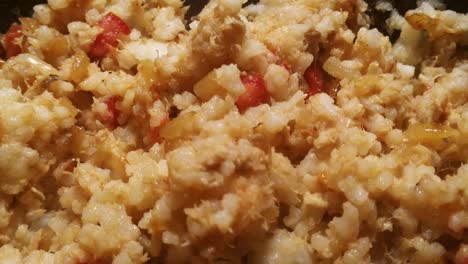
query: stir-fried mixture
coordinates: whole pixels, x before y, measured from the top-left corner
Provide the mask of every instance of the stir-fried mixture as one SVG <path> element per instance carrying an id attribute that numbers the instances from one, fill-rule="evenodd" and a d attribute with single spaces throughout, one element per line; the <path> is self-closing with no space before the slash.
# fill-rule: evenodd
<path id="1" fill-rule="evenodd" d="M 376 29 L 372 29 L 364 0 L 265 0 L 248 5 L 241 0 L 212 0 L 194 19 L 184 20 L 188 9 L 181 0 L 49 0 L 48 4 L 36 5 L 32 18 L 22 17 L 0 39 L 0 263 L 62 263 L 66 264 L 145 263 L 468 263 L 468 15 L 447 10 L 440 1 L 418 1 L 419 7 L 404 14 L 394 11 L 390 1 L 378 1 L 376 8 L 393 12 L 385 24 L 389 32 L 401 32 L 395 43 Z"/>

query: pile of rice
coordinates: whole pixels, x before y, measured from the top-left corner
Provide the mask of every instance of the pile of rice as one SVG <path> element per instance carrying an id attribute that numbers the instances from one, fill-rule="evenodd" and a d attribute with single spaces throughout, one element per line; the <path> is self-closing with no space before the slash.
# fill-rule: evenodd
<path id="1" fill-rule="evenodd" d="M 63 263 L 68 264 L 137 263 L 468 263 L 468 15 L 447 11 L 439 1 L 419 1 L 419 7 L 400 16 L 395 10 L 387 23 L 389 30 L 401 30 L 400 38 L 392 44 L 387 36 L 370 27 L 363 0 L 261 0 L 258 4 L 245 6 L 242 0 L 212 0 L 193 21 L 184 21 L 187 10 L 182 0 L 49 0 L 48 4 L 35 6 L 33 18 L 21 18 L 22 36 L 15 39 L 22 52 L 0 62 L 0 263 Z M 111 12 L 130 26 L 131 33 L 119 35 L 118 43 L 104 57 L 97 59 L 89 55 L 101 31 L 100 21 Z M 237 101 L 247 91 L 242 77 L 253 73 L 263 78 L 269 100 L 240 111 Z M 320 65 L 326 85 L 324 91 L 312 94 L 303 74 L 312 65 Z M 379 2 L 380 8 L 392 8 L 388 2 Z M 3 49 L 7 46 L 6 36 L 1 37 Z"/>

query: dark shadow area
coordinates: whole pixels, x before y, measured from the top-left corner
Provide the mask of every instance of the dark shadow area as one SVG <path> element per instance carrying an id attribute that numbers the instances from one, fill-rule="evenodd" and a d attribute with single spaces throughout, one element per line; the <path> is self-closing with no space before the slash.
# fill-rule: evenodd
<path id="1" fill-rule="evenodd" d="M 186 0 L 185 3 L 185 5 L 190 6 L 190 8 L 186 15 L 186 19 L 189 20 L 193 17 L 200 13 L 204 6 L 205 5 L 210 1 L 206 0 Z"/>
<path id="2" fill-rule="evenodd" d="M 37 4 L 44 3 L 47 1 L 43 0 L 0 0 L 0 32 L 5 32 L 9 27 L 12 23 L 17 22 L 17 18 L 23 16 L 32 16 L 32 7 Z"/>

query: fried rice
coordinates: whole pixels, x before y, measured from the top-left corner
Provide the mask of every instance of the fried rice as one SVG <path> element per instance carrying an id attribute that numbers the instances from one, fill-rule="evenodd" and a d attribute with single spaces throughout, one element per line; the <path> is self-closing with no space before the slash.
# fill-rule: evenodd
<path id="1" fill-rule="evenodd" d="M 3 36 L 0 65 L 0 263 L 63 263 L 67 264 L 130 263 L 468 263 L 468 15 L 446 10 L 440 1 L 420 1 L 417 8 L 400 15 L 389 2 L 380 1 L 377 6 L 392 12 L 386 28 L 401 32 L 395 43 L 376 29 L 371 29 L 367 3 L 361 0 L 264 0 L 247 6 L 242 0 L 211 0 L 194 19 L 186 20 L 187 8 L 181 0 L 49 0 L 47 4 L 35 6 L 32 18 L 23 18 Z"/>

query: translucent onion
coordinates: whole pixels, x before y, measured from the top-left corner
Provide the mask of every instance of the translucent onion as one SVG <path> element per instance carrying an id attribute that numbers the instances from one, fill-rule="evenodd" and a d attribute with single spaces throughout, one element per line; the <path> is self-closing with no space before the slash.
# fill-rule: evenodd
<path id="1" fill-rule="evenodd" d="M 24 31 L 31 33 L 33 33 L 40 25 L 38 21 L 33 18 L 25 17 L 20 17 L 19 20 L 22 26 Z"/>
<path id="2" fill-rule="evenodd" d="M 76 83 L 80 83 L 82 81 L 87 77 L 88 73 L 88 67 L 90 63 L 90 59 L 89 58 L 83 51 L 79 50 L 75 55 L 73 58 L 71 73 L 71 80 Z"/>
<path id="3" fill-rule="evenodd" d="M 443 147 L 452 141 L 453 142 L 457 139 L 459 135 L 458 131 L 448 126 L 444 126 L 436 124 L 411 124 L 405 132 L 408 142 L 415 144 L 421 144 L 434 147 L 438 149 Z"/>
<path id="4" fill-rule="evenodd" d="M 424 30 L 433 29 L 437 27 L 440 22 L 440 20 L 436 18 L 432 18 L 429 16 L 425 14 L 412 12 L 409 12 L 405 17 L 409 24 L 415 29 L 420 30 Z"/>
<path id="5" fill-rule="evenodd" d="M 184 137 L 192 133 L 197 130 L 196 121 L 196 112 L 188 112 L 180 115 L 176 118 L 172 120 L 167 124 L 160 130 L 160 136 L 165 139 L 170 140 Z"/>

